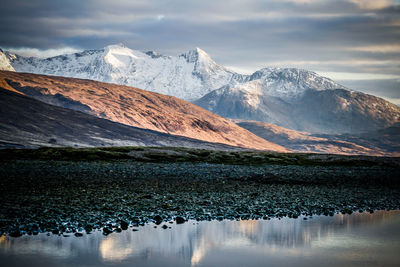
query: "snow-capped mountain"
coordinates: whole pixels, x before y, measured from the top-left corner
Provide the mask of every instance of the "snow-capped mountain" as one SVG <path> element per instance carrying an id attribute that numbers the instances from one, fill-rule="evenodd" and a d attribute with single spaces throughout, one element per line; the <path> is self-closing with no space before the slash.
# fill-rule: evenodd
<path id="1" fill-rule="evenodd" d="M 262 83 L 258 81 L 253 81 L 237 86 L 225 86 L 206 95 L 193 103 L 224 117 L 235 119 L 252 120 L 271 123 L 291 129 L 316 133 L 338 134 L 347 133 L 359 133 L 378 130 L 391 126 L 400 121 L 400 108 L 389 102 L 374 96 L 344 89 L 338 89 L 320 90 L 316 88 L 305 89 L 303 93 L 290 97 L 284 93 L 270 92 L 262 87 Z"/>
<path id="2" fill-rule="evenodd" d="M 302 97 L 306 90 L 310 90 L 319 91 L 333 89 L 345 89 L 345 87 L 327 78 L 320 76 L 314 72 L 300 69 L 290 68 L 264 68 L 252 74 L 248 79 L 248 81 L 235 87 L 236 88 L 250 92 L 254 91 L 274 97 L 278 97 L 290 102 Z"/>
<path id="3" fill-rule="evenodd" d="M 248 75 L 237 73 L 217 64 L 207 53 L 198 48 L 178 56 L 165 56 L 153 51 L 145 52 L 130 49 L 121 44 L 108 46 L 99 50 L 89 50 L 78 53 L 58 56 L 46 59 L 28 58 L 0 51 L 0 69 L 15 70 L 15 71 L 89 79 L 131 86 L 192 101 L 202 107 L 227 118 L 254 120 L 276 124 L 291 129 L 316 133 L 355 133 L 375 130 L 388 127 L 399 121 L 400 112 L 398 107 L 382 99 L 358 92 L 351 91 L 329 79 L 322 77 L 311 71 L 289 68 L 265 68 Z"/>
<path id="4" fill-rule="evenodd" d="M 239 86 L 251 91 L 262 90 L 273 96 L 278 96 L 288 100 L 299 97 L 307 89 L 324 90 L 322 89 L 344 88 L 328 79 L 319 76 L 312 72 L 294 69 L 264 68 L 250 75 L 246 75 L 237 73 L 217 64 L 207 53 L 198 48 L 175 57 L 162 55 L 154 51 L 144 52 L 130 49 L 121 44 L 111 45 L 99 50 L 89 50 L 79 53 L 58 56 L 44 59 L 36 58 L 28 58 L 6 52 L 0 60 L 3 65 L 11 66 L 18 72 L 23 72 L 89 79 L 131 86 L 151 91 L 169 95 L 192 101 L 202 97 L 212 91 L 225 86 Z"/>
<path id="5" fill-rule="evenodd" d="M 44 59 L 23 57 L 6 52 L 7 60 L 17 72 L 24 72 L 90 79 L 100 81 L 132 86 L 150 91 L 174 96 L 188 100 L 198 99 L 207 93 L 228 83 L 234 82 L 237 74 L 215 63 L 208 54 L 198 48 L 175 57 L 161 55 L 155 51 L 144 52 L 130 49 L 121 44 L 111 45 L 99 50 L 89 50 L 79 53 L 58 56 Z M 4 59 L 0 59 L 5 64 Z"/>

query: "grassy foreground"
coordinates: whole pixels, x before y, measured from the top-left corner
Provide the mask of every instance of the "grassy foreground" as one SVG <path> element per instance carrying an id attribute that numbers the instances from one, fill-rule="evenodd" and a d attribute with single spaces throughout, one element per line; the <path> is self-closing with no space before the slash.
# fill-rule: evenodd
<path id="1" fill-rule="evenodd" d="M 167 163 L 186 162 L 227 164 L 240 165 L 257 165 L 272 164 L 289 165 L 312 166 L 381 166 L 400 167 L 400 158 L 361 156 L 353 156 L 326 154 L 286 153 L 266 152 L 250 150 L 236 151 L 223 151 L 187 148 L 167 147 L 117 147 L 83 148 L 61 148 L 47 147 L 49 148 L 29 149 L 8 149 L 0 150 L 0 160 L 11 160 L 15 159 L 40 160 L 75 161 L 99 161 L 130 160 L 142 162 Z"/>
<path id="2" fill-rule="evenodd" d="M 398 158 L 386 158 L 307 154 L 284 154 L 250 151 L 213 151 L 179 148 L 163 148 L 124 147 L 120 148 L 97 148 L 83 149 L 61 148 L 45 148 L 34 150 L 0 150 L 0 233 L 6 233 L 14 237 L 42 232 L 64 235 L 87 233 L 99 228 L 105 234 L 124 230 L 151 222 L 162 224 L 167 221 L 182 223 L 189 219 L 203 220 L 224 219 L 267 219 L 286 216 L 296 218 L 300 216 L 327 215 L 357 211 L 369 211 L 400 208 L 400 171 Z"/>

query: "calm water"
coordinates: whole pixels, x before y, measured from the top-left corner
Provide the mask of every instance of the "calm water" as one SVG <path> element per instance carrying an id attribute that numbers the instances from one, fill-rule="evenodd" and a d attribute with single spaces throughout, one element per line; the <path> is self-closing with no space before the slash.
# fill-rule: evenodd
<path id="1" fill-rule="evenodd" d="M 284 265 L 307 266 L 313 265 L 320 266 L 400 266 L 400 211 L 381 212 L 371 214 L 359 213 L 330 217 L 318 216 L 308 220 L 283 218 L 266 221 L 255 221 L 189 222 L 182 225 L 167 224 L 172 229 L 153 228 L 154 224 L 142 227 L 136 232 L 130 230 L 105 236 L 98 232 L 80 237 L 62 237 L 51 235 L 26 236 L 19 238 L 0 237 L 0 266 L 247 266 L 280 266 Z"/>

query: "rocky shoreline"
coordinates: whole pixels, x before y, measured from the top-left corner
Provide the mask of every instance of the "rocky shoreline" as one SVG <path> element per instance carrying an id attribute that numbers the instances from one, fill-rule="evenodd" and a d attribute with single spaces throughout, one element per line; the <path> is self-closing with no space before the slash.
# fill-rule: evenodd
<path id="1" fill-rule="evenodd" d="M 269 219 L 275 217 L 292 217 L 322 215 L 331 216 L 336 213 L 371 212 L 378 210 L 400 209 L 400 169 L 396 166 L 378 164 L 365 166 L 358 166 L 347 163 L 340 166 L 273 164 L 242 165 L 238 164 L 221 164 L 202 162 L 146 162 L 128 159 L 83 161 L 63 160 L 3 159 L 0 162 L 0 233 L 15 237 L 25 234 L 33 235 L 43 232 L 62 235 L 80 235 L 99 229 L 106 235 L 111 233 L 129 229 L 138 230 L 137 226 L 153 222 L 167 229 L 165 222 L 183 223 L 187 220 L 224 220 Z"/>

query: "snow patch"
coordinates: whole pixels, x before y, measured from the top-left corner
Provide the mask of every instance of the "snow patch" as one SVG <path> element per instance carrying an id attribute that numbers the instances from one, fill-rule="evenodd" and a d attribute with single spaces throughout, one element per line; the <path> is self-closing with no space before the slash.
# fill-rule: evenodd
<path id="1" fill-rule="evenodd" d="M 16 71 L 15 70 L 10 63 L 10 61 L 9 59 L 0 48 L 0 70 L 12 71 Z"/>

